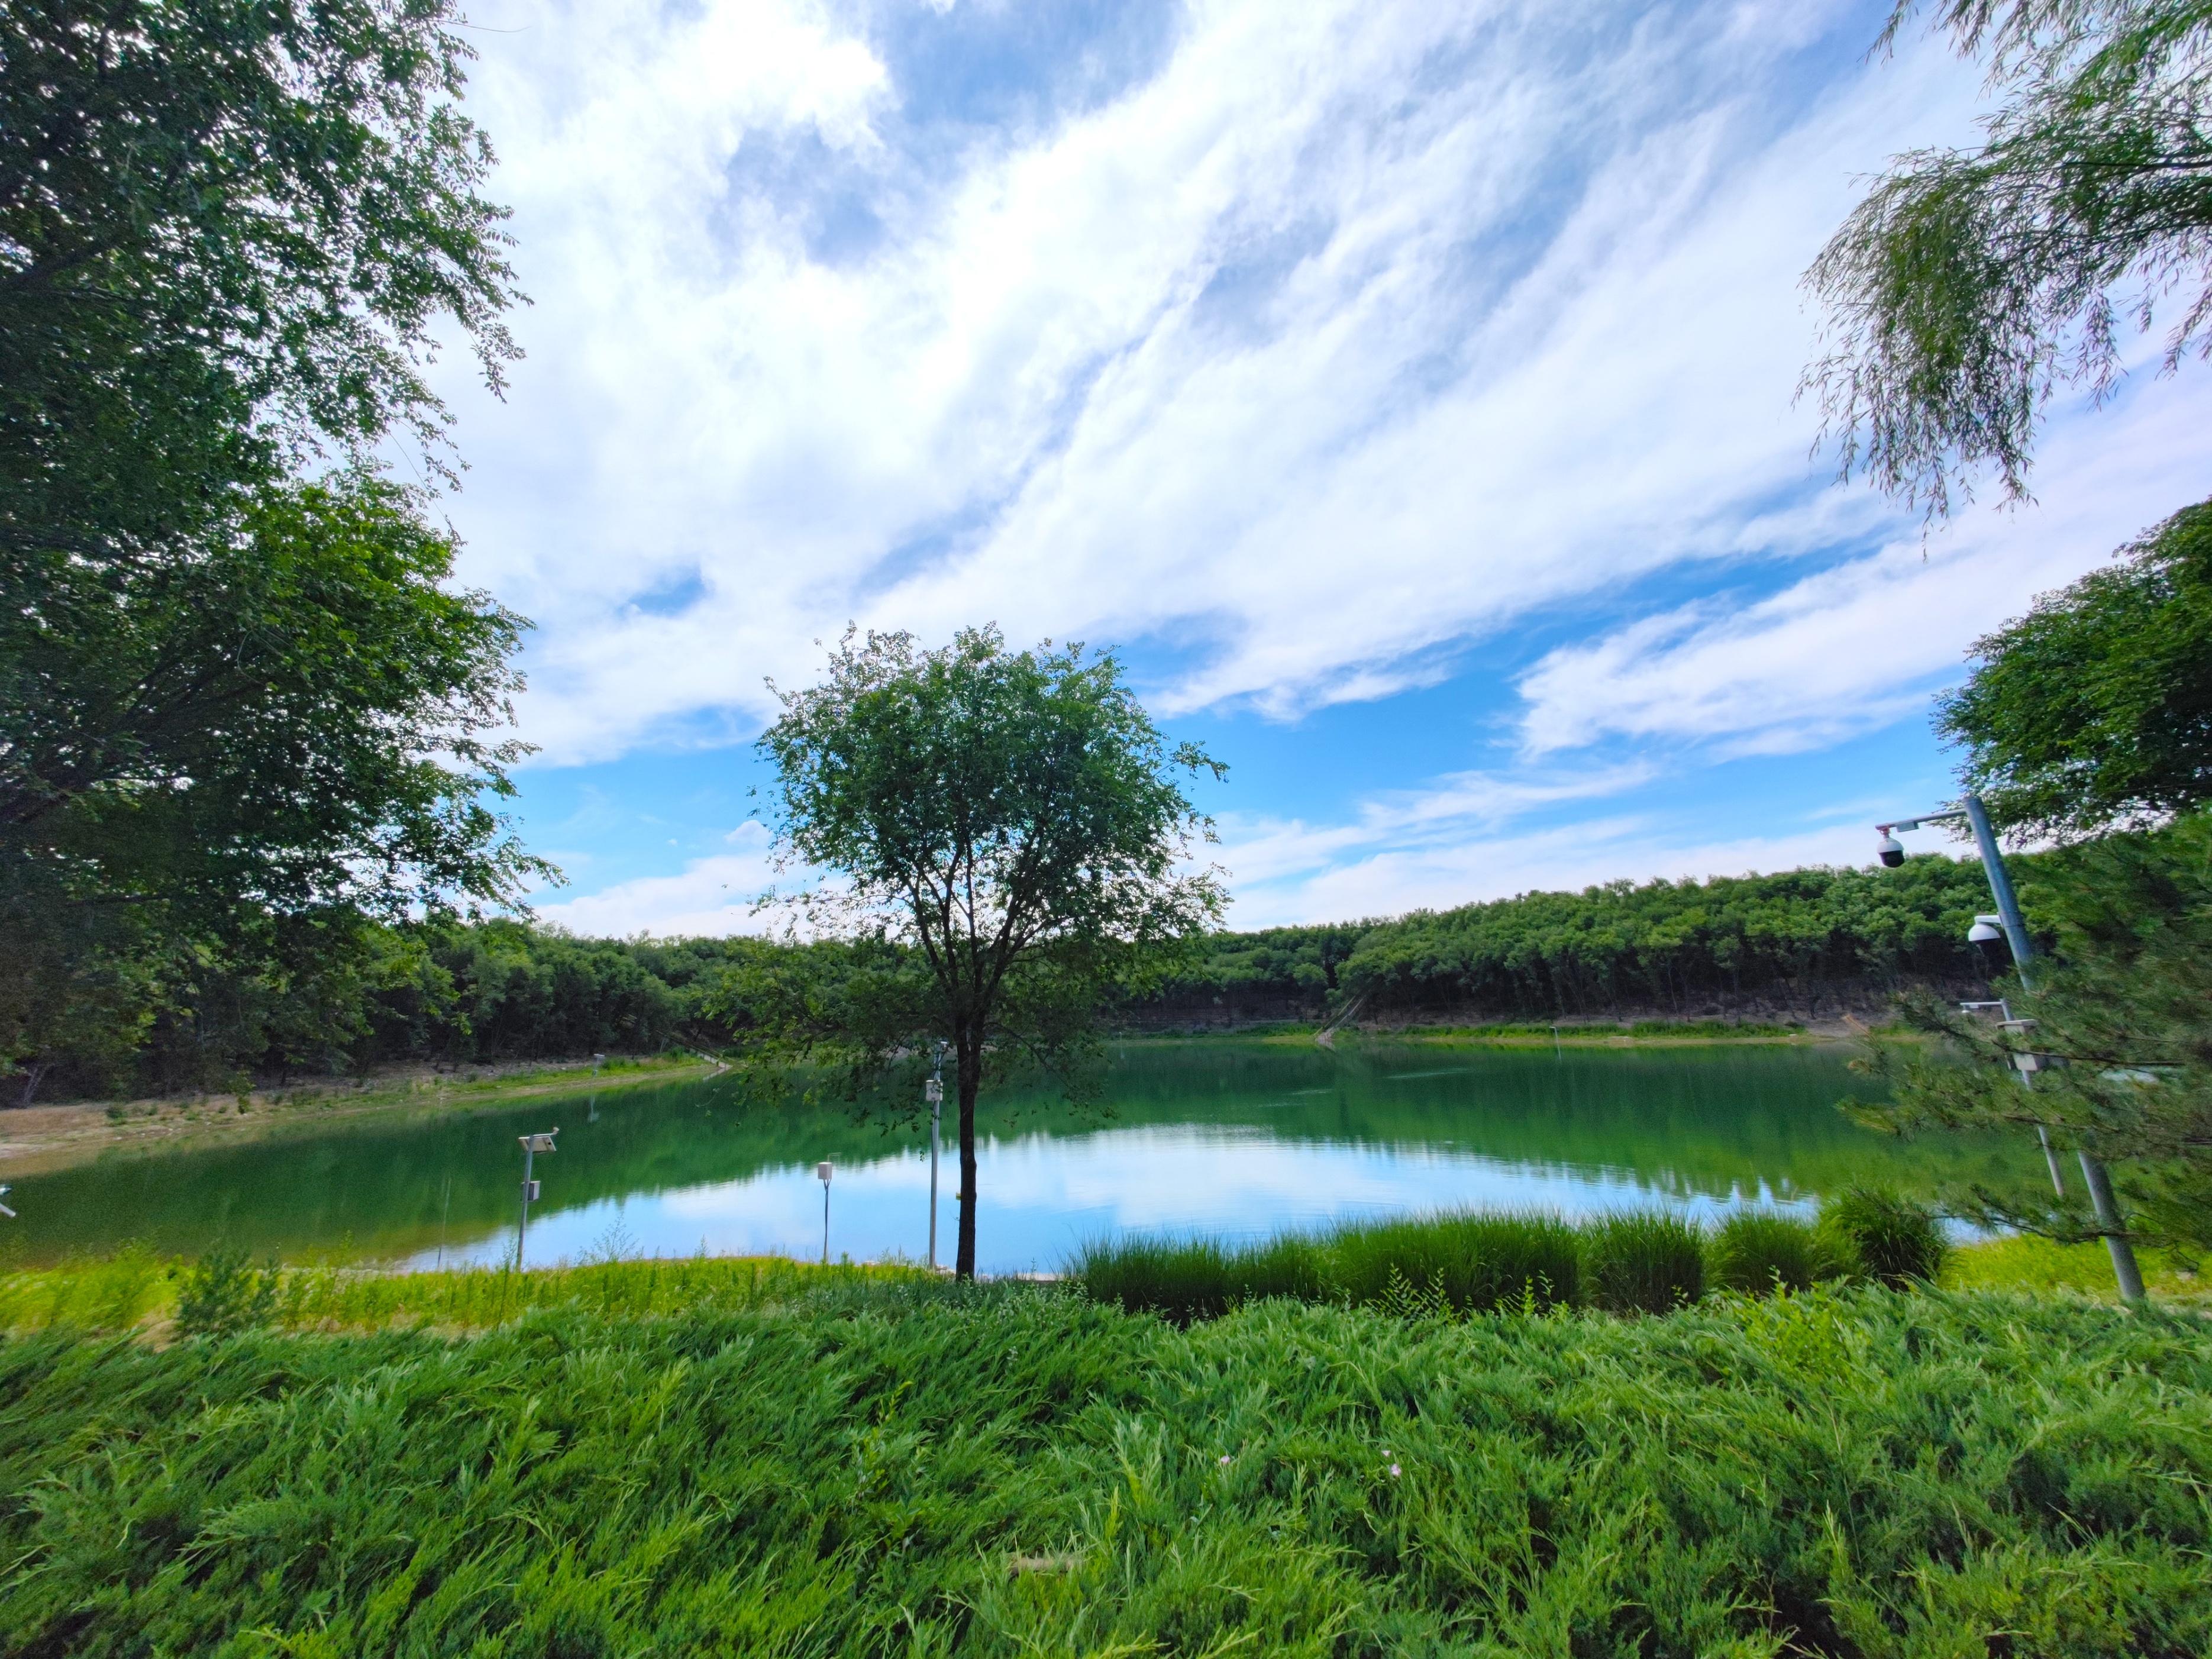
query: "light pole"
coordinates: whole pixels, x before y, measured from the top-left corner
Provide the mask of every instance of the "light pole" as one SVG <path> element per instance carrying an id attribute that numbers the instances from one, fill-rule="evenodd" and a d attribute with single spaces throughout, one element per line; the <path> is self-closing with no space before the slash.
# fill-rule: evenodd
<path id="1" fill-rule="evenodd" d="M 931 1144 L 927 1266 L 934 1272 L 937 1266 L 937 1239 L 941 1111 L 943 1099 L 942 1067 L 947 1045 L 940 1040 L 934 1048 L 933 1076 L 925 1084 L 925 1097 L 931 1111 Z"/>
<path id="2" fill-rule="evenodd" d="M 518 1138 L 526 1156 L 525 1173 L 521 1184 L 520 1219 L 519 1224 L 515 1267 L 518 1273 L 523 1268 L 528 1213 L 531 1202 L 538 1196 L 540 1183 L 532 1177 L 535 1155 L 540 1152 L 550 1154 L 556 1151 L 555 1138 L 559 1132 L 557 1126 L 553 1131 L 523 1135 Z"/>
<path id="3" fill-rule="evenodd" d="M 2015 971 L 2024 989 L 2033 988 L 2030 966 L 2036 953 L 1981 798 L 1968 793 L 1956 807 L 1878 825 L 1881 863 L 1894 869 L 1904 862 L 1904 851 L 1893 832 L 1914 830 L 1929 823 L 1966 821 L 1972 830 L 1997 909 L 1995 918 L 1978 917 L 1972 937 L 1979 942 L 1993 919 L 2010 946 Z M 2077 1155 L 2099 1226 L 2104 1234 L 2121 1294 L 2128 1301 L 2143 1301 L 2146 1296 L 2139 1266 L 2125 1233 L 2106 1169 L 2085 1146 Z M 2014 1060 L 2022 1085 L 2030 1085 L 2034 1056 L 2020 1054 Z M 2018 1030 L 2026 1023 L 2012 1020 L 2007 1006 L 2005 1025 Z M 2055 1159 L 2050 1167 L 2055 1184 L 2058 1177 Z"/>
<path id="4" fill-rule="evenodd" d="M 829 1262 L 830 1237 L 830 1195 L 833 1169 L 832 1162 L 826 1160 L 817 1163 L 817 1174 L 823 1185 L 824 1206 L 823 1241 L 822 1263 L 825 1267 Z"/>

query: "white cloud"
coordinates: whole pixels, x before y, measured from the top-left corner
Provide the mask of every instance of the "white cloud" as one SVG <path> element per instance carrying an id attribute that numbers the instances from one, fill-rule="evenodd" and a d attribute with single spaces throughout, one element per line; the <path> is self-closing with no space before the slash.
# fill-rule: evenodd
<path id="1" fill-rule="evenodd" d="M 2126 410 L 2088 417 L 2062 429 L 2045 461 L 2046 506 L 1972 511 L 1925 541 L 1905 537 L 1874 555 L 1811 574 L 1770 598 L 1742 606 L 1712 599 L 1637 621 L 1606 636 L 1553 651 L 1522 680 L 1524 747 L 1533 755 L 1552 755 L 1612 737 L 1644 740 L 1712 740 L 1728 753 L 1812 750 L 1925 708 L 1931 686 L 1960 678 L 1967 644 L 2024 610 L 2029 595 L 2061 586 L 2108 558 L 2113 549 L 2187 501 L 2211 389 L 2195 383 L 2143 386 Z"/>
<path id="2" fill-rule="evenodd" d="M 1696 878 L 1784 870 L 1819 864 L 1861 866 L 1871 857 L 1873 832 L 1857 814 L 1826 813 L 1826 821 L 1771 834 L 1712 835 L 1711 827 L 1649 812 L 1619 811 L 1570 823 L 1498 833 L 1472 830 L 1465 836 L 1406 839 L 1380 830 L 1363 838 L 1331 839 L 1323 832 L 1305 845 L 1302 859 L 1280 859 L 1257 881 L 1239 884 L 1231 925 L 1239 928 L 1346 921 L 1506 897 L 1528 891 L 1571 890 L 1615 879 Z M 1241 848 L 1230 848 L 1232 867 Z"/>
<path id="3" fill-rule="evenodd" d="M 720 936 L 779 931 L 773 918 L 757 913 L 755 902 L 775 883 L 767 829 L 750 821 L 728 836 L 735 850 L 689 861 L 680 874 L 634 878 L 579 897 L 536 906 L 540 921 L 585 937 L 632 937 L 644 933 L 661 937 Z"/>
<path id="4" fill-rule="evenodd" d="M 1158 71 L 1093 108 L 945 143 L 902 125 L 918 92 L 842 13 L 797 0 L 706 0 L 697 8 L 548 3 L 527 35 L 483 38 L 479 111 L 501 144 L 532 310 L 519 320 L 531 353 L 505 408 L 459 394 L 474 477 L 453 507 L 476 576 L 539 620 L 525 720 L 556 761 L 610 756 L 674 723 L 757 720 L 763 675 L 811 672 L 812 644 L 851 618 L 933 634 L 994 617 L 1016 637 L 1176 638 L 1188 648 L 1156 700 L 1165 711 L 1242 698 L 1285 711 L 1433 678 L 1437 650 L 1680 562 L 1795 555 L 1877 510 L 1859 494 L 1807 507 L 1808 416 L 1790 400 L 1811 335 L 1795 281 L 1864 172 L 1903 142 L 1964 130 L 1967 76 L 1936 52 L 1844 74 L 1832 95 L 1802 101 L 1801 46 L 1839 9 L 1732 3 L 1609 15 L 1526 3 L 1192 3 Z M 876 240 L 840 255 L 815 234 L 832 197 L 864 209 Z M 1852 63 L 1867 20 L 1856 14 L 1831 59 Z"/>

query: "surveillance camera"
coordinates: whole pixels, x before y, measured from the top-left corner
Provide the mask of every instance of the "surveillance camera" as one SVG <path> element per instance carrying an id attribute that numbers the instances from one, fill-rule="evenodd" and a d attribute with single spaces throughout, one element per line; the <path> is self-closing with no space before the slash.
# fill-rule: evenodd
<path id="1" fill-rule="evenodd" d="M 1994 944 L 2005 937 L 2000 929 L 1984 918 L 1978 916 L 1967 936 L 1968 943 L 1979 945 Z"/>
<path id="2" fill-rule="evenodd" d="M 1905 860 L 1905 854 L 1902 844 L 1886 830 L 1878 844 L 1879 857 L 1883 866 L 1889 868 L 1899 867 Z"/>

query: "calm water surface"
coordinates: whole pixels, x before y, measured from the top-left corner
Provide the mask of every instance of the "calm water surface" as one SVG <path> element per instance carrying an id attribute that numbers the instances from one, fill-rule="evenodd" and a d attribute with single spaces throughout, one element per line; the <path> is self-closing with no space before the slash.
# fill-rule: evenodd
<path id="1" fill-rule="evenodd" d="M 1057 1267 L 1083 1240 L 1131 1229 L 1257 1236 L 1346 1217 L 1465 1206 L 1547 1209 L 1571 1217 L 1655 1204 L 1707 1216 L 1739 1204 L 1809 1207 L 1824 1191 L 1871 1178 L 1915 1189 L 2019 1164 L 2025 1149 L 2008 1141 L 1955 1138 L 1900 1144 L 1851 1126 L 1833 1103 L 1866 1087 L 1840 1047 L 1543 1052 L 1367 1044 L 1339 1054 L 1302 1045 L 1209 1042 L 1138 1044 L 1117 1054 L 1101 1113 L 1074 1114 L 1041 1091 L 986 1100 L 981 1115 L 979 1265 L 986 1273 Z M 137 1240 L 166 1252 L 196 1252 L 221 1237 L 291 1258 L 325 1252 L 411 1263 L 492 1262 L 513 1255 L 521 1132 L 560 1127 L 559 1152 L 537 1162 L 544 1188 L 527 1238 L 532 1264 L 601 1254 L 822 1253 L 823 1194 L 814 1165 L 833 1160 L 830 1249 L 857 1260 L 924 1256 L 928 1217 L 927 1127 L 855 1122 L 847 1113 L 748 1106 L 727 1079 L 560 1097 L 459 1115 L 380 1121 L 184 1153 L 125 1155 L 15 1183 L 14 1253 L 32 1261 Z M 940 1258 L 951 1258 L 957 1167 L 948 1149 L 940 1179 Z"/>

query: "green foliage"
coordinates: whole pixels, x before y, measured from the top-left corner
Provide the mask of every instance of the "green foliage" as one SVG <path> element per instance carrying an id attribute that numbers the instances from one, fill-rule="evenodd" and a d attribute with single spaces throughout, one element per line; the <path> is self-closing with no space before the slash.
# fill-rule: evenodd
<path id="1" fill-rule="evenodd" d="M 240 1248 L 224 1243 L 176 1273 L 179 1283 L 173 1318 L 177 1331 L 184 1336 L 227 1337 L 272 1322 L 283 1273 L 274 1262 L 256 1267 Z"/>
<path id="2" fill-rule="evenodd" d="M 1839 1253 L 1855 1262 L 1864 1276 L 1896 1289 L 1913 1282 L 1936 1283 L 1952 1249 L 1937 1214 L 1930 1207 L 1893 1192 L 1863 1186 L 1852 1188 L 1823 1200 L 1819 1224 L 1844 1246 Z"/>
<path id="3" fill-rule="evenodd" d="M 1705 1260 L 1708 1279 L 1714 1286 L 1756 1297 L 1783 1291 L 1804 1291 L 1820 1283 L 1852 1277 L 1857 1267 L 1845 1239 L 1799 1218 L 1757 1210 L 1738 1210 L 1725 1219 L 1709 1241 Z"/>
<path id="4" fill-rule="evenodd" d="M 585 939 L 511 921 L 349 926 L 330 914 L 265 925 L 245 949 L 166 956 L 137 945 L 135 919 L 76 911 L 70 925 L 119 938 L 112 953 L 82 952 L 71 974 L 0 977 L 0 1012 L 12 990 L 76 1023 L 54 1040 L 60 1085 L 82 1092 L 185 1087 L 243 1075 L 278 1078 L 410 1059 L 457 1063 L 659 1051 L 672 1044 L 717 1048 L 777 1033 L 793 1052 L 911 1008 L 921 988 L 908 946 L 878 938 L 799 944 L 748 939 Z M 1977 865 L 1928 856 L 1893 872 L 1808 870 L 1765 876 L 1540 894 L 1386 922 L 1206 936 L 1183 966 L 1107 988 L 1097 1012 L 1128 1025 L 1173 1021 L 1194 1009 L 1318 1014 L 1358 996 L 1362 1018 L 1486 1007 L 1582 1019 L 1661 1001 L 1696 1013 L 1709 999 L 1757 999 L 1802 1007 L 1927 983 L 1978 991 L 1981 969 L 1961 939 L 1987 893 Z M 1688 1018 L 1636 1022 L 1638 1038 L 1780 1036 L 1792 1029 L 1770 1021 Z M 1548 1017 L 1453 1029 L 1480 1036 L 1550 1036 Z M 1326 956 L 1337 988 L 1316 992 L 1298 975 Z M 2036 857 L 2017 861 L 2034 909 Z M 1567 1034 L 1613 1036 L 1610 1025 Z"/>
<path id="5" fill-rule="evenodd" d="M 1584 1256 L 1583 1283 L 1589 1305 L 1613 1313 L 1664 1314 L 1699 1301 L 1705 1291 L 1705 1240 L 1697 1227 L 1682 1217 L 1657 1210 L 1612 1215 L 1588 1224 L 1581 1231 Z"/>
<path id="6" fill-rule="evenodd" d="M 1194 744 L 1168 747 L 1111 655 L 1087 659 L 1081 647 L 1015 652 L 991 629 L 963 630 L 943 650 L 924 651 L 908 634 L 845 636 L 821 685 L 781 695 L 783 711 L 758 745 L 778 769 L 778 845 L 785 855 L 839 878 L 806 896 L 805 912 L 817 927 L 860 944 L 843 957 L 796 951 L 736 988 L 756 1021 L 750 1045 L 769 1060 L 829 1058 L 844 1066 L 854 1090 L 939 1042 L 951 1050 L 960 1158 L 957 1273 L 972 1277 L 976 1205 L 974 1104 L 986 1073 L 1030 1062 L 1078 1078 L 1098 1059 L 1097 1012 L 1110 991 L 1146 979 L 1158 957 L 1182 950 L 1218 916 L 1224 899 L 1217 872 L 1180 869 L 1212 825 L 1190 805 L 1175 776 L 1224 770 Z"/>
<path id="7" fill-rule="evenodd" d="M 1577 1231 L 1557 1217 L 1479 1212 L 1349 1224 L 1330 1236 L 1328 1254 L 1332 1281 L 1354 1304 L 1380 1304 L 1405 1291 L 1433 1299 L 1453 1312 L 1577 1305 L 1582 1300 L 1582 1255 Z"/>
<path id="8" fill-rule="evenodd" d="M 1806 277 L 1829 310 L 1830 354 L 1808 372 L 1831 431 L 1843 439 L 1844 471 L 1863 469 L 1883 488 L 1943 514 L 1978 468 L 1993 464 L 2010 499 L 2023 496 L 2036 423 L 2057 386 L 2084 384 L 2101 398 L 2122 374 L 2122 332 L 2148 330 L 2163 303 L 2179 292 L 2179 316 L 2166 335 L 2166 367 L 2204 349 L 2212 303 L 2206 232 L 2212 224 L 2212 10 L 2200 0 L 1939 0 L 1929 9 L 1963 55 L 1983 58 L 2002 102 L 1974 149 L 1923 150 L 1899 157 L 1835 234 Z M 1886 39 L 1893 39 L 1918 5 L 1899 0 Z"/>
<path id="9" fill-rule="evenodd" d="M 2212 1480 L 2212 1345 L 2197 1322 L 2007 1298 L 1870 1295 L 1726 1302 L 1659 1319 L 1402 1322 L 1373 1312 L 1267 1303 L 1184 1330 L 1053 1293 L 955 1294 L 892 1290 L 804 1307 L 613 1320 L 576 1308 L 538 1313 L 486 1334 L 248 1335 L 164 1347 L 46 1336 L 0 1344 L 0 1628 L 23 1654 L 216 1651 L 249 1631 L 272 1650 L 313 1653 L 1566 1652 L 1673 1659 L 1717 1654 L 2191 1654 L 2212 1643 L 2203 1487 Z"/>
<path id="10" fill-rule="evenodd" d="M 2124 562 L 2040 598 L 2028 614 L 1975 643 L 1975 668 L 1966 685 L 1939 702 L 1939 728 L 1968 751 L 1962 781 L 1981 794 L 1995 823 L 2023 837 L 2079 836 L 2119 824 L 2137 826 L 2212 803 L 2212 503 L 2184 509 L 2122 551 Z"/>
<path id="11" fill-rule="evenodd" d="M 191 1021 L 189 1082 L 221 1081 L 213 1055 L 273 1050 L 280 1066 L 327 1064 L 360 1036 L 379 951 L 367 933 L 375 918 L 511 901 L 548 866 L 524 854 L 487 800 L 512 792 L 507 772 L 521 746 L 484 735 L 508 718 L 520 621 L 479 593 L 450 588 L 454 545 L 427 528 L 406 496 L 376 483 L 343 481 L 262 492 L 202 556 L 109 568 L 57 553 L 9 555 L 19 605 L 0 607 L 0 1066 L 37 1075 L 58 1062 L 94 1087 L 120 1079 L 140 1047 L 163 1048 L 161 1026 Z"/>
<path id="12" fill-rule="evenodd" d="M 360 1035 L 364 918 L 510 900 L 549 868 L 521 854 L 491 808 L 520 749 L 484 735 L 507 718 L 520 621 L 482 594 L 452 588 L 453 541 L 425 523 L 421 500 L 377 478 L 382 444 L 398 438 L 444 474 L 443 411 L 422 373 L 435 336 L 469 339 L 494 387 L 514 348 L 498 319 L 514 295 L 496 209 L 477 194 L 491 155 L 457 104 L 468 53 L 447 0 L 33 1 L 0 11 L 0 1072 L 21 1073 L 26 1101 L 57 1066 L 79 1087 L 115 1087 L 150 1069 L 169 1081 L 218 1082 L 239 1050 L 322 1065 Z"/>
<path id="13" fill-rule="evenodd" d="M 1887 1102 L 1852 1108 L 1859 1120 L 1901 1133 L 1951 1127 L 2041 1128 L 2061 1153 L 2086 1151 L 2111 1168 L 2132 1238 L 2192 1252 L 2212 1248 L 2212 817 L 2198 813 L 2158 831 L 2112 835 L 2045 857 L 2029 896 L 2056 928 L 2057 958 L 2039 964 L 2035 988 L 2013 995 L 2012 1012 L 2033 1025 L 2008 1031 L 1925 998 L 1907 1002 L 1907 1017 L 1917 1028 L 1949 1038 L 1946 1050 L 1930 1054 L 1925 1045 L 1883 1045 L 1875 1066 L 1890 1085 Z M 2100 1231 L 2078 1182 L 2060 1200 L 2045 1182 L 2027 1179 L 2003 1187 L 1980 1183 L 1945 1200 L 1960 1212 L 2062 1240 L 2094 1238 Z M 2015 1060 L 2038 1055 L 2031 1088 L 2021 1086 Z"/>
<path id="14" fill-rule="evenodd" d="M 441 322 L 458 323 L 495 389 L 514 349 L 498 318 L 514 295 L 497 209 L 477 193 L 492 161 L 488 144 L 457 106 L 469 52 L 447 1 L 27 0 L 0 13 L 0 547 L 56 546 L 98 560 L 140 557 L 222 517 L 230 491 L 268 482 L 287 460 L 324 444 L 360 459 L 397 429 L 436 463 L 445 415 L 421 372 Z"/>
<path id="15" fill-rule="evenodd" d="M 1207 1237 L 1169 1238 L 1130 1235 L 1091 1243 L 1069 1264 L 1068 1277 L 1085 1294 L 1133 1311 L 1152 1311 L 1180 1322 L 1214 1317 L 1246 1303 L 1273 1297 L 1458 1314 L 1581 1305 L 1585 1299 L 1585 1233 L 1553 1217 L 1473 1212 L 1346 1223 L 1319 1235 L 1291 1234 L 1234 1247 Z"/>
<path id="16" fill-rule="evenodd" d="M 1343 984 L 1369 1012 L 1470 1006 L 1502 1013 L 1581 1015 L 1655 1003 L 1694 1013 L 1707 1002 L 1734 996 L 1784 997 L 1807 1006 L 1823 994 L 1881 994 L 1913 981 L 1978 979 L 1962 939 L 1988 894 L 1978 866 L 1947 858 L 1918 858 L 1895 871 L 1807 869 L 1764 876 L 1677 882 L 1615 883 L 1576 893 L 1536 893 L 1436 913 L 1419 912 L 1364 933 L 1340 970 Z"/>

